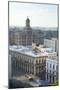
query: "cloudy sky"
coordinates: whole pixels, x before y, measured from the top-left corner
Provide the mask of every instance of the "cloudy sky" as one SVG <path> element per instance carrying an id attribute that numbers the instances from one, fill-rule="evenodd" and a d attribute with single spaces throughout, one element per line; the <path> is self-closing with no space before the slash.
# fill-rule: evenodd
<path id="1" fill-rule="evenodd" d="M 14 2 L 9 2 L 9 26 L 20 26 L 18 27 L 23 26 L 25 26 L 25 21 L 27 17 L 28 16 L 30 20 L 30 25 L 32 26 L 47 27 L 57 27 L 58 25 L 58 6 L 57 5 L 45 4 L 39 4 L 25 3 L 20 3 L 16 2 L 18 3 Z"/>

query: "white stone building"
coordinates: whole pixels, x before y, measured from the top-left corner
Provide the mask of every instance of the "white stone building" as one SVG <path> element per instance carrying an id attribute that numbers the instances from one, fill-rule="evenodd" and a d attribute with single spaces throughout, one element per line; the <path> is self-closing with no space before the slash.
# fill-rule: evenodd
<path id="1" fill-rule="evenodd" d="M 49 56 L 46 61 L 46 79 L 50 82 L 52 83 L 59 79 L 57 79 L 58 77 L 58 65 L 59 67 L 58 63 L 58 59 L 56 55 L 56 57 L 50 56 L 52 57 Z"/>
<path id="2" fill-rule="evenodd" d="M 21 68 L 27 73 L 33 74 L 36 75 L 40 73 L 45 71 L 46 69 L 46 59 L 48 56 L 46 55 L 48 55 L 45 51 L 44 53 L 42 52 L 38 52 L 40 51 L 33 50 L 31 46 L 27 46 L 27 47 L 21 45 L 19 46 L 10 46 L 9 49 L 9 54 L 11 54 L 12 58 L 12 63 L 16 66 L 14 67 Z"/>

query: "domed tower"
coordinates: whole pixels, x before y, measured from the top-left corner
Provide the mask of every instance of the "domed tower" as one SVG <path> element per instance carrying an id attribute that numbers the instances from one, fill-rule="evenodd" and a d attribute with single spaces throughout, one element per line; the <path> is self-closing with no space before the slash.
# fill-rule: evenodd
<path id="1" fill-rule="evenodd" d="M 25 28 L 26 32 L 26 45 L 32 45 L 32 28 L 30 26 L 30 20 L 27 15 L 26 24 L 26 30 Z"/>
<path id="2" fill-rule="evenodd" d="M 27 15 L 26 23 L 26 27 L 30 27 L 30 21 Z"/>
<path id="3" fill-rule="evenodd" d="M 25 21 L 26 25 L 24 28 L 24 34 L 22 36 L 22 45 L 27 46 L 32 45 L 32 28 L 30 26 L 30 20 L 27 15 L 26 23 Z"/>

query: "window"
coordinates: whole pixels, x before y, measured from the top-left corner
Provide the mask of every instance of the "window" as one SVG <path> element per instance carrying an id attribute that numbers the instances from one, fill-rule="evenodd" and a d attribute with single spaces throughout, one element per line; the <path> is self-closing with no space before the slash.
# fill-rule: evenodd
<path id="1" fill-rule="evenodd" d="M 56 66 L 56 71 L 58 71 L 58 66 Z"/>
<path id="2" fill-rule="evenodd" d="M 54 75 L 53 77 L 53 84 L 54 82 Z"/>
<path id="3" fill-rule="evenodd" d="M 53 64 L 53 70 L 55 68 Z"/>
<path id="4" fill-rule="evenodd" d="M 50 76 L 50 83 L 51 81 L 51 74 Z"/>
<path id="5" fill-rule="evenodd" d="M 51 69 L 51 65 L 50 63 L 50 67 Z"/>
<path id="6" fill-rule="evenodd" d="M 41 58 L 40 63 L 42 63 L 42 59 Z"/>
<path id="7" fill-rule="evenodd" d="M 28 60 L 30 64 L 30 59 L 28 59 Z"/>
<path id="8" fill-rule="evenodd" d="M 48 79 L 48 73 L 47 75 L 47 81 Z"/>
<path id="9" fill-rule="evenodd" d="M 42 58 L 42 63 L 44 63 L 44 60 Z"/>
<path id="10" fill-rule="evenodd" d="M 54 71 L 53 74 L 54 76 Z"/>
<path id="11" fill-rule="evenodd" d="M 34 62 L 34 60 L 32 60 L 32 65 Z"/>
<path id="12" fill-rule="evenodd" d="M 47 72 L 48 74 L 48 70 L 47 68 Z"/>
<path id="13" fill-rule="evenodd" d="M 47 64 L 47 69 L 48 67 L 48 62 Z"/>
<path id="14" fill-rule="evenodd" d="M 39 59 L 39 64 L 41 62 Z"/>
<path id="15" fill-rule="evenodd" d="M 42 69 L 44 69 L 44 66 L 42 66 Z"/>
<path id="16" fill-rule="evenodd" d="M 30 58 L 30 62 L 31 64 L 31 60 Z"/>
<path id="17" fill-rule="evenodd" d="M 39 67 L 39 71 L 41 69 L 40 65 Z"/>
<path id="18" fill-rule="evenodd" d="M 38 69 L 38 67 L 36 67 L 36 72 Z"/>
<path id="19" fill-rule="evenodd" d="M 50 69 L 50 73 L 51 75 L 51 71 Z"/>
<path id="20" fill-rule="evenodd" d="M 42 63 L 45 64 L 47 62 L 43 59 L 42 58 Z"/>
<path id="21" fill-rule="evenodd" d="M 36 64 L 38 64 L 38 61 L 36 59 Z"/>

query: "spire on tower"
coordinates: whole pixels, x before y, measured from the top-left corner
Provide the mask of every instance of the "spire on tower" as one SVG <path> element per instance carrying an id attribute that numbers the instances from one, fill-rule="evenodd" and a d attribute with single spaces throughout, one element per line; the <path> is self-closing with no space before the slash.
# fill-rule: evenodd
<path id="1" fill-rule="evenodd" d="M 30 27 L 30 21 L 28 16 L 27 15 L 26 23 L 26 27 Z"/>

